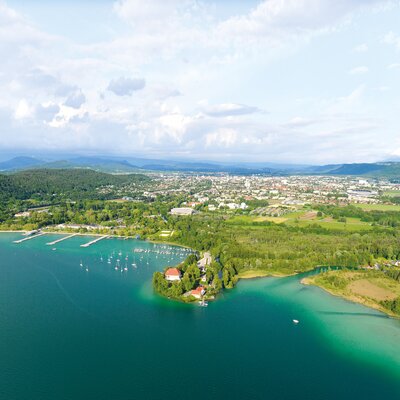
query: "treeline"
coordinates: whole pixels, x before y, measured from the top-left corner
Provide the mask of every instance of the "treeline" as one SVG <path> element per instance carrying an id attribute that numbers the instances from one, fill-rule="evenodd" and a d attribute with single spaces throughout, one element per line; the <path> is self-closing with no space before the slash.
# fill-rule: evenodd
<path id="1" fill-rule="evenodd" d="M 207 216 L 194 216 L 187 218 L 175 219 L 174 228 L 180 233 L 175 237 L 178 242 L 199 250 L 210 249 L 215 256 L 219 257 L 222 265 L 230 265 L 236 274 L 246 270 L 261 270 L 273 273 L 283 273 L 287 274 L 306 271 L 321 265 L 325 265 L 349 267 L 357 267 L 361 265 L 372 265 L 378 260 L 383 259 L 387 260 L 400 259 L 400 233 L 393 229 L 374 229 L 373 231 L 354 233 L 343 231 L 332 232 L 317 225 L 303 228 L 271 224 L 270 223 L 238 226 L 226 223 L 222 217 L 213 219 Z"/>
<path id="2" fill-rule="evenodd" d="M 351 205 L 345 207 L 341 207 L 330 205 L 320 205 L 315 207 L 319 212 L 321 216 L 326 215 L 338 220 L 343 220 L 343 218 L 359 218 L 361 221 L 377 225 L 388 227 L 400 227 L 400 212 L 394 211 L 381 211 L 377 210 L 365 211 L 359 207 Z"/>
<path id="3" fill-rule="evenodd" d="M 179 203 L 179 199 L 167 201 L 156 200 L 148 203 L 144 202 L 134 202 L 128 201 L 124 202 L 99 200 L 84 200 L 61 202 L 56 205 L 51 205 L 46 208 L 46 213 L 39 209 L 32 209 L 32 202 L 14 201 L 0 216 L 1 229 L 11 229 L 15 230 L 24 229 L 28 230 L 42 228 L 49 225 L 68 224 L 93 225 L 98 226 L 100 230 L 110 228 L 115 229 L 115 232 L 121 235 L 132 236 L 138 234 L 145 237 L 156 233 L 164 229 L 168 229 L 168 213 L 171 208 L 176 207 Z M 14 217 L 15 212 L 25 211 L 30 209 L 30 216 L 17 218 Z"/>
<path id="4" fill-rule="evenodd" d="M 400 316 L 400 297 L 397 298 L 393 300 L 385 300 L 380 302 L 382 306 L 398 316 Z"/>

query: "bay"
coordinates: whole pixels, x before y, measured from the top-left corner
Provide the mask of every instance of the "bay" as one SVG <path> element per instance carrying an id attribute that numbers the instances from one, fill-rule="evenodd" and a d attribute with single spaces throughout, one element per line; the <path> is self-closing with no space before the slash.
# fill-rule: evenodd
<path id="1" fill-rule="evenodd" d="M 45 244 L 59 236 L 47 235 L 18 244 L 11 243 L 21 234 L 0 234 L 0 399 L 224 399 L 311 399 L 400 398 L 400 322 L 368 308 L 332 296 L 317 288 L 300 285 L 301 276 L 240 281 L 236 289 L 226 291 L 206 308 L 172 302 L 154 295 L 151 286 L 152 273 L 183 260 L 187 253 L 179 247 L 159 245 L 137 240 L 106 239 L 84 249 L 79 245 L 91 241 L 90 237 L 74 237 L 50 247 Z M 111 265 L 106 261 L 114 253 Z M 298 319 L 301 323 L 294 325 L 292 319 Z M 120 268 L 115 270 L 118 257 Z"/>

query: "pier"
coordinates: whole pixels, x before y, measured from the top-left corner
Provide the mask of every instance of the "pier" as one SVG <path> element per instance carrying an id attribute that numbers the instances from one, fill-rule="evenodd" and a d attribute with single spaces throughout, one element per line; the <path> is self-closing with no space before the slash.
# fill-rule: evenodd
<path id="1" fill-rule="evenodd" d="M 66 236 L 63 237 L 54 241 L 46 243 L 48 245 L 54 245 L 60 242 L 68 239 L 73 237 L 77 235 L 75 232 L 74 234 L 73 234 Z"/>
<path id="2" fill-rule="evenodd" d="M 95 239 L 85 244 L 80 245 L 80 247 L 88 247 L 93 244 L 110 236 L 108 235 L 104 235 L 106 236 L 102 236 Z"/>
<path id="3" fill-rule="evenodd" d="M 12 242 L 14 243 L 21 243 L 25 241 L 33 239 L 37 237 L 45 235 L 47 233 L 41 233 L 33 235 L 32 235 L 19 240 L 16 240 Z"/>

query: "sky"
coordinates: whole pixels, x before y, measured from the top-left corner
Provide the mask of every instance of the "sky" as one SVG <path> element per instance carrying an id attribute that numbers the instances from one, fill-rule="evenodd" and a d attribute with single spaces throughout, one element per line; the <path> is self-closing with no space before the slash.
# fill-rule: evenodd
<path id="1" fill-rule="evenodd" d="M 373 162 L 400 158 L 400 0 L 394 0 L 117 0 L 54 0 L 0 0 L 0 153 L 31 155 L 38 152 L 132 156 L 194 160 L 273 162 L 317 164 L 352 162 Z"/>

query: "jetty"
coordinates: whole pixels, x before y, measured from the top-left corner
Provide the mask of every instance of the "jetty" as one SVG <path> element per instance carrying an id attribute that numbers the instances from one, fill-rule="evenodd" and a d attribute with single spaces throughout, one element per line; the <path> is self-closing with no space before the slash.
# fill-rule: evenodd
<path id="1" fill-rule="evenodd" d="M 109 237 L 109 235 L 104 235 L 106 236 L 102 236 L 95 239 L 85 244 L 80 245 L 80 247 L 88 247 L 93 244 L 99 241 Z"/>
<path id="2" fill-rule="evenodd" d="M 46 243 L 48 245 L 54 245 L 60 242 L 68 239 L 73 237 L 77 235 L 75 232 L 74 234 L 73 234 L 66 236 L 63 237 L 54 241 Z"/>
<path id="3" fill-rule="evenodd" d="M 12 243 L 21 243 L 28 240 L 34 239 L 34 238 L 42 236 L 46 234 L 45 231 L 44 233 L 40 233 L 32 235 L 29 236 L 22 239 L 12 241 L 14 242 Z"/>

